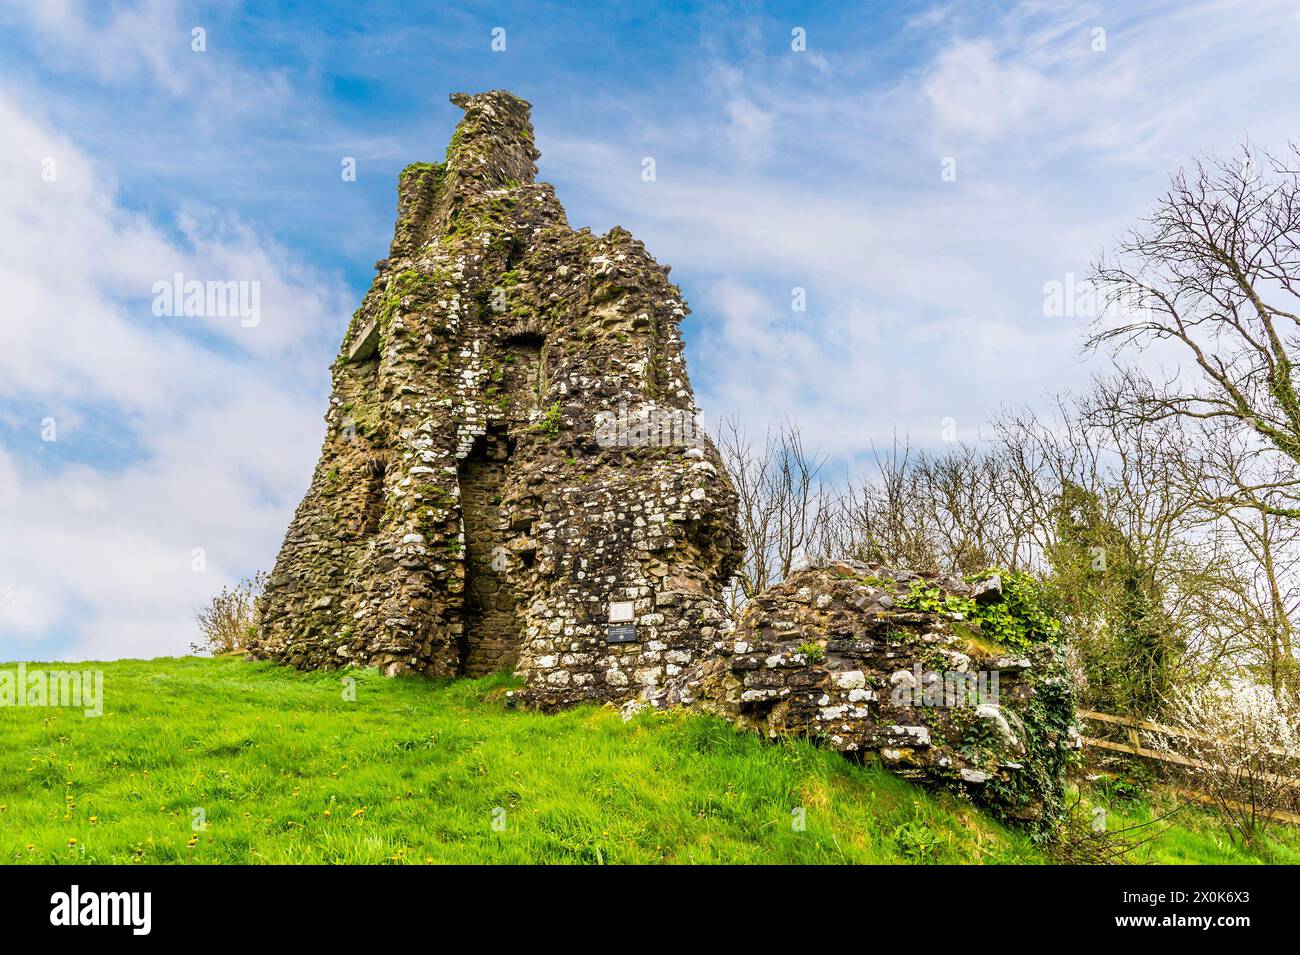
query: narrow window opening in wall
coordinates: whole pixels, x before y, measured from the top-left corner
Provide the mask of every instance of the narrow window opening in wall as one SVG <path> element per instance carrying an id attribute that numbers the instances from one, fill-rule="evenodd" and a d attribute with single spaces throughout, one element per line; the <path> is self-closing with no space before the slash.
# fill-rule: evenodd
<path id="1" fill-rule="evenodd" d="M 517 410 L 525 417 L 537 407 L 544 389 L 545 365 L 543 355 L 546 338 L 543 333 L 533 330 L 520 330 L 506 337 L 505 344 L 509 358 L 508 362 L 507 385 L 510 393 L 523 399 Z"/>
<path id="2" fill-rule="evenodd" d="M 512 271 L 521 259 L 524 249 L 524 243 L 516 236 L 511 236 L 506 247 L 506 271 Z"/>
<path id="3" fill-rule="evenodd" d="M 379 532 L 385 507 L 385 490 L 386 462 L 383 458 L 373 457 L 367 461 L 367 470 L 366 493 L 362 519 L 362 534 L 371 535 Z"/>
<path id="4" fill-rule="evenodd" d="M 539 351 L 545 341 L 545 336 L 542 332 L 530 331 L 520 331 L 510 335 L 505 339 L 508 347 L 526 350 Z"/>

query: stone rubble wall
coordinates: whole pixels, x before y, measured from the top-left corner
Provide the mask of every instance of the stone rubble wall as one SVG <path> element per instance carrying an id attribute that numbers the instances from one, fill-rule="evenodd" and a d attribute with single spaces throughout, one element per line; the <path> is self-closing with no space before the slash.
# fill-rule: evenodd
<path id="1" fill-rule="evenodd" d="M 1065 764 L 1079 745 L 1072 692 L 1059 644 L 1045 641 L 1025 651 L 1009 651 L 992 643 L 959 614 L 905 608 L 913 581 L 939 586 L 944 593 L 990 601 L 1002 599 L 998 578 L 975 587 L 958 578 L 923 576 L 855 562 L 818 561 L 748 603 L 734 629 L 716 651 L 648 697 L 657 706 L 684 705 L 717 715 L 771 738 L 804 737 L 856 758 L 870 753 L 895 772 L 917 782 L 958 791 L 1016 821 L 1046 825 L 1062 805 Z"/>

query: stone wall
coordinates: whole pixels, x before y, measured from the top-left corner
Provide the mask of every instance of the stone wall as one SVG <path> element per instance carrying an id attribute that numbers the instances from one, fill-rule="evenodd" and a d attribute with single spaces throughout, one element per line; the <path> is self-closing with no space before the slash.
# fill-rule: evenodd
<path id="1" fill-rule="evenodd" d="M 958 578 L 929 577 L 851 562 L 819 562 L 768 590 L 747 605 L 732 633 L 707 657 L 650 697 L 658 705 L 689 705 L 770 737 L 801 736 L 854 757 L 870 753 L 904 778 L 958 791 L 1017 821 L 1048 829 L 1062 805 L 1065 764 L 1081 743 L 1074 725 L 1074 701 L 1058 635 L 1034 632 L 1032 620 L 1015 620 L 1020 606 L 1009 602 L 998 577 L 973 586 Z M 1026 646 L 1009 647 L 993 638 L 979 619 L 1009 619 L 1026 638 Z M 908 605 L 946 603 L 949 596 L 975 612 L 914 608 Z M 913 594 L 920 587 L 941 595 L 923 602 Z"/>
<path id="2" fill-rule="evenodd" d="M 451 677 L 517 664 L 537 705 L 556 706 L 584 700 L 623 700 L 657 688 L 711 648 L 723 618 L 720 595 L 740 556 L 733 491 L 711 442 L 692 428 L 695 410 L 678 326 L 689 310 L 664 268 L 623 228 L 602 235 L 571 229 L 551 186 L 537 182 L 529 105 L 505 92 L 451 97 L 465 112 L 442 163 L 416 163 L 401 174 L 393 244 L 342 343 L 333 378 L 323 452 L 259 604 L 260 630 L 251 654 L 309 668 L 361 665 Z M 611 604 L 632 602 L 632 631 L 621 628 L 610 629 Z"/>

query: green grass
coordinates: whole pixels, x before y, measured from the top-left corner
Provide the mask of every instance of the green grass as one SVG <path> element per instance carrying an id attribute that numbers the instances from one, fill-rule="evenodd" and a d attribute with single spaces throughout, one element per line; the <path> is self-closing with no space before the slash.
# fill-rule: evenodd
<path id="1" fill-rule="evenodd" d="M 502 698 L 513 682 L 503 677 L 436 685 L 417 679 L 386 680 L 371 672 L 356 672 L 356 702 L 344 700 L 338 674 L 312 674 L 231 659 L 185 658 L 86 665 L 104 670 L 104 714 L 96 719 L 67 708 L 0 709 L 0 859 L 32 862 L 577 862 L 1008 862 L 1039 858 L 1026 841 L 952 799 L 932 797 L 877 769 L 860 767 L 806 744 L 770 745 L 710 717 L 647 713 L 626 724 L 611 708 L 586 707 L 551 716 L 509 709 Z M 208 828 L 197 834 L 190 828 L 195 807 L 205 811 Z M 793 827 L 795 807 L 804 807 L 806 830 Z M 504 809 L 504 832 L 492 828 L 496 809 Z"/>
<path id="2" fill-rule="evenodd" d="M 856 765 L 805 743 L 770 744 L 712 717 L 650 712 L 625 723 L 612 708 L 584 707 L 553 716 L 511 709 L 504 698 L 513 681 L 503 677 L 439 684 L 354 671 L 356 702 L 345 700 L 339 673 L 304 674 L 278 666 L 230 659 L 182 658 L 51 667 L 104 671 L 104 713 L 98 719 L 62 708 L 0 708 L 0 859 L 6 862 L 165 863 L 316 863 L 536 862 L 559 863 L 1035 863 L 1047 860 L 1024 836 L 1004 828 L 961 801 L 924 792 L 875 767 Z M 1166 861 L 1249 861 L 1212 830 L 1186 825 L 1161 839 Z M 196 808 L 206 814 L 206 830 L 191 828 Z M 805 829 L 795 827 L 794 809 L 802 807 Z M 1295 854 L 1295 840 L 1278 850 Z"/>
<path id="3" fill-rule="evenodd" d="M 1300 864 L 1300 827 L 1280 823 L 1269 827 L 1255 847 L 1245 847 L 1231 836 L 1217 816 L 1195 804 L 1187 804 L 1167 794 L 1157 793 L 1145 799 L 1129 800 L 1110 798 L 1101 789 L 1088 792 L 1084 798 L 1088 805 L 1106 805 L 1108 831 L 1113 833 L 1129 827 L 1135 827 L 1128 836 L 1140 840 L 1157 831 L 1159 837 L 1140 847 L 1132 856 L 1132 861 L 1141 864 L 1282 864 L 1291 865 Z"/>

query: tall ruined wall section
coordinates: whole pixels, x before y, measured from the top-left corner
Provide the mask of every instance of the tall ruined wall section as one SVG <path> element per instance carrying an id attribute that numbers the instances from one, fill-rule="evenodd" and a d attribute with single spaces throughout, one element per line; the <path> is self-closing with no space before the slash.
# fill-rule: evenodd
<path id="1" fill-rule="evenodd" d="M 537 182 L 529 104 L 500 91 L 451 99 L 466 112 L 441 163 L 416 163 L 401 174 L 395 239 L 344 340 L 333 374 L 325 444 L 306 496 L 299 506 L 259 607 L 260 631 L 251 653 L 306 668 L 366 665 L 438 676 L 475 675 L 518 665 L 534 701 L 548 707 L 588 699 L 625 699 L 661 685 L 715 645 L 721 620 L 720 590 L 739 558 L 734 494 L 711 442 L 691 430 L 695 412 L 678 326 L 687 309 L 679 291 L 640 243 L 619 227 L 602 236 L 571 229 L 550 185 Z M 611 608 L 631 611 L 631 626 L 610 626 Z"/>

